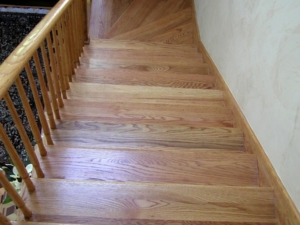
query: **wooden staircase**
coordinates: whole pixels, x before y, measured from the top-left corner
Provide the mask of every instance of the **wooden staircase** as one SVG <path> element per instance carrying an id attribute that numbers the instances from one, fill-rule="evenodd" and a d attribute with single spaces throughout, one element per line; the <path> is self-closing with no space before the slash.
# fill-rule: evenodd
<path id="1" fill-rule="evenodd" d="M 196 23 L 193 17 L 193 3 L 189 0 L 93 0 L 90 32 L 92 40 L 84 49 L 81 59 L 67 94 L 68 98 L 60 112 L 62 120 L 56 120 L 57 129 L 52 132 L 54 146 L 47 146 L 48 156 L 40 157 L 40 163 L 45 175 L 44 179 L 32 178 L 37 191 L 30 193 L 23 187 L 22 196 L 34 216 L 29 221 L 25 221 L 20 214 L 20 221 L 13 224 L 35 225 L 76 224 L 111 225 L 251 225 L 277 225 L 275 210 L 273 188 L 259 186 L 259 170 L 256 156 L 244 151 L 244 138 L 242 130 L 234 126 L 234 118 L 230 108 L 225 105 L 222 91 L 216 88 L 214 75 L 211 71 L 211 67 L 197 50 L 195 36 Z"/>

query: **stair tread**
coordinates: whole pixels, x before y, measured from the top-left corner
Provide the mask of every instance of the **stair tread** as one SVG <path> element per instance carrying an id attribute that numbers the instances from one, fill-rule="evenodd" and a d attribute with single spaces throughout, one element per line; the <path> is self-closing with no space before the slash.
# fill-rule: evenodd
<path id="1" fill-rule="evenodd" d="M 97 180 L 109 182 L 138 182 L 161 183 L 171 183 L 192 184 L 213 185 L 246 186 L 258 186 L 258 177 L 256 156 L 248 154 L 240 154 L 216 151 L 212 152 L 208 151 L 193 151 L 189 150 L 183 151 L 155 151 L 100 149 L 86 149 L 50 146 L 47 149 L 48 153 L 47 157 L 39 157 L 43 171 L 46 171 L 45 178 L 80 180 Z"/>
<path id="2" fill-rule="evenodd" d="M 177 13 L 191 6 L 190 1 L 182 0 L 173 1 L 157 0 L 148 1 L 144 0 L 135 0 L 120 17 L 106 34 L 104 37 L 107 38 L 111 38 L 121 34 L 127 32 L 156 21 L 161 19 L 167 16 L 172 14 Z M 130 20 L 130 23 L 127 21 Z"/>
<path id="3" fill-rule="evenodd" d="M 109 60 L 94 58 L 90 58 L 82 57 L 80 61 L 80 68 L 99 69 L 125 69 L 129 71 L 145 71 L 158 72 L 162 73 L 167 72 L 183 74 L 189 73 L 190 74 L 210 74 L 210 69 L 208 64 L 203 63 L 203 64 L 199 63 L 197 64 L 193 63 L 185 62 L 181 64 L 172 63 L 168 64 L 163 62 L 164 61 L 155 63 L 151 62 L 140 63 L 136 61 L 132 61 L 114 60 Z"/>
<path id="4" fill-rule="evenodd" d="M 198 53 L 174 53 L 174 51 L 169 52 L 167 51 L 163 51 L 141 50 L 121 49 L 121 50 L 102 48 L 94 48 L 90 46 L 86 46 L 83 51 L 82 57 L 89 58 L 101 59 L 114 60 L 121 60 L 125 62 L 148 63 L 149 61 L 153 63 L 160 63 L 174 65 L 172 64 L 192 65 L 196 65 L 203 62 L 203 58 L 202 54 Z"/>
<path id="5" fill-rule="evenodd" d="M 186 221 L 251 222 L 274 222 L 275 216 L 273 191 L 271 188 L 253 187 L 239 187 L 186 185 L 172 184 L 108 183 L 89 181 L 55 180 L 51 179 L 32 179 L 37 191 L 29 195 L 24 187 L 22 195 L 29 208 L 33 210 L 33 216 L 32 221 L 47 222 L 69 222 L 76 221 L 76 223 L 95 224 L 102 218 L 116 219 L 155 220 Z M 60 203 L 60 207 L 56 206 Z"/>
<path id="6" fill-rule="evenodd" d="M 215 77 L 208 75 L 183 74 L 162 73 L 122 70 L 114 70 L 96 69 L 78 68 L 75 75 L 73 77 L 73 81 L 78 82 L 94 83 L 107 84 L 113 84 L 147 86 L 154 86 L 169 87 L 180 88 L 203 89 L 215 89 Z"/>
<path id="7" fill-rule="evenodd" d="M 216 107 L 215 106 L 187 105 L 164 104 L 142 103 L 133 103 L 129 101 L 121 102 L 109 102 L 87 101 L 84 99 L 69 99 L 65 101 L 64 109 L 63 107 L 60 111 L 62 121 L 70 120 L 85 121 L 90 121 L 116 123 L 164 124 L 200 126 L 213 127 L 233 127 L 233 119 L 231 111 L 221 105 Z"/>
<path id="8" fill-rule="evenodd" d="M 178 147 L 183 148 L 197 148 L 220 149 L 226 149 L 240 151 L 244 151 L 243 134 L 241 130 L 236 128 L 218 127 L 198 127 L 178 125 L 162 125 L 154 124 L 150 125 L 146 124 L 132 124 L 128 123 L 120 124 L 116 124 L 84 121 L 57 121 L 57 129 L 52 131 L 52 139 L 57 144 L 73 147 L 91 146 L 95 147 L 99 146 L 100 147 L 106 146 L 111 148 L 120 147 L 125 147 L 135 149 L 141 149 L 170 148 Z"/>
<path id="9" fill-rule="evenodd" d="M 182 10 L 179 12 L 168 15 L 161 19 L 151 23 L 142 26 L 130 31 L 115 36 L 110 38 L 117 40 L 135 40 L 146 41 L 150 40 L 154 37 L 162 34 L 169 31 L 170 30 L 180 26 L 187 23 L 192 22 L 192 11 L 191 7 L 186 9 Z"/>
<path id="10" fill-rule="evenodd" d="M 218 100 L 216 101 L 223 100 L 223 96 L 222 91 L 217 90 L 205 89 L 194 89 L 174 88 L 164 87 L 142 86 L 118 85 L 103 84 L 81 83 L 70 83 L 70 89 L 67 94 L 70 99 L 75 98 L 84 98 L 97 99 L 101 98 L 112 99 L 138 99 L 146 101 L 149 99 L 161 99 L 171 101 L 178 101 L 199 100 L 197 101 L 206 100 Z"/>
<path id="11" fill-rule="evenodd" d="M 114 49 L 118 50 L 122 49 L 133 50 L 139 50 L 158 51 L 164 52 L 185 53 L 197 53 L 197 47 L 196 45 L 186 44 L 169 44 L 157 42 L 144 42 L 136 40 L 121 40 L 101 39 L 96 39 L 90 41 L 89 47 L 96 49 L 97 48 L 102 49 L 100 48 Z"/>
<path id="12" fill-rule="evenodd" d="M 147 39 L 147 41 L 160 42 L 170 44 L 193 44 L 195 43 L 194 36 L 194 23 L 190 22 L 184 24 L 171 29 L 166 31 L 162 34 L 158 34 L 158 35 L 153 37 L 149 39 Z"/>

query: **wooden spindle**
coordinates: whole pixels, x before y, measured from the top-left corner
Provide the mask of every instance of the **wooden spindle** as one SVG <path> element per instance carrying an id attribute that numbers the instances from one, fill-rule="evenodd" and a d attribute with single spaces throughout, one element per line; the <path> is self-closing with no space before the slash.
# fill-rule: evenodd
<path id="1" fill-rule="evenodd" d="M 50 32 L 47 36 L 47 41 L 49 52 L 50 60 L 50 64 L 52 72 L 54 83 L 55 90 L 58 102 L 59 107 L 63 107 L 64 105 L 61 94 L 61 88 L 59 82 L 59 78 L 57 65 L 54 53 L 54 48 L 55 50 L 54 44 L 51 39 Z M 54 35 L 53 33 L 52 35 Z"/>
<path id="2" fill-rule="evenodd" d="M 74 74 L 72 71 L 71 54 L 70 43 L 67 26 L 66 13 L 62 16 L 61 20 L 62 28 L 61 32 L 62 30 L 63 45 L 65 53 L 66 61 L 66 69 L 67 79 L 70 81 L 68 82 L 72 82 L 72 75 Z"/>
<path id="3" fill-rule="evenodd" d="M 67 90 L 63 73 L 62 59 L 61 55 L 61 51 L 59 45 L 59 40 L 57 30 L 58 25 L 56 23 L 55 27 L 57 28 L 53 28 L 52 31 L 53 36 L 53 40 L 55 47 L 55 53 L 58 67 L 59 75 L 59 80 L 61 85 L 62 93 L 64 99 L 67 99 L 66 90 Z"/>
<path id="4" fill-rule="evenodd" d="M 75 38 L 73 34 L 73 28 L 72 15 L 71 8 L 69 8 L 67 12 L 67 26 L 68 32 L 69 42 L 71 57 L 72 74 L 76 73 L 75 72 L 75 69 L 77 65 L 77 61 L 75 53 L 75 43 L 74 38 Z"/>
<path id="5" fill-rule="evenodd" d="M 47 80 L 52 102 L 52 105 L 56 119 L 60 119 L 60 117 L 58 105 L 55 91 L 53 83 L 52 74 L 51 76 L 49 61 L 47 56 L 46 47 L 44 42 L 42 42 L 41 48 L 43 60 L 44 63 Z"/>
<path id="6" fill-rule="evenodd" d="M 63 67 L 63 78 L 65 82 L 66 88 L 68 89 L 70 88 L 68 78 L 68 66 L 67 54 L 67 50 L 64 43 L 63 38 L 63 32 L 62 30 L 63 22 L 61 18 L 58 22 L 57 29 L 58 27 L 58 33 L 59 45 L 61 56 L 62 62 L 64 66 Z"/>
<path id="7" fill-rule="evenodd" d="M 26 219 L 30 219 L 32 217 L 32 213 L 27 207 L 25 203 L 14 188 L 7 179 L 5 175 L 5 173 L 1 168 L 0 170 L 0 181 L 2 185 L 15 204 L 23 214 Z"/>
<path id="8" fill-rule="evenodd" d="M 54 119 L 52 109 L 49 98 L 46 84 L 44 79 L 41 65 L 38 54 L 36 51 L 33 56 L 37 73 L 40 85 L 41 92 L 43 97 L 44 104 L 48 117 L 51 130 L 56 128 L 56 124 Z"/>
<path id="9" fill-rule="evenodd" d="M 84 25 L 84 38 L 85 44 L 89 44 L 89 40 L 88 27 L 89 16 L 87 15 L 89 15 L 88 10 L 88 0 L 83 0 L 83 9 Z"/>
<path id="10" fill-rule="evenodd" d="M 43 178 L 44 176 L 43 172 L 40 166 L 39 162 L 32 146 L 30 140 L 22 123 L 11 99 L 8 93 L 4 97 L 4 99 L 10 112 L 13 119 L 15 123 L 15 125 L 18 130 L 26 150 L 29 158 L 33 166 L 34 167 L 39 178 Z"/>
<path id="11" fill-rule="evenodd" d="M 40 131 L 37 124 L 33 113 L 30 106 L 24 89 L 22 83 L 20 79 L 20 77 L 18 77 L 15 82 L 24 108 L 29 123 L 34 137 L 37 144 L 39 148 L 40 153 L 42 156 L 46 156 L 47 154 L 47 152 L 43 143 Z"/>
<path id="12" fill-rule="evenodd" d="M 53 145 L 53 142 L 50 134 L 50 130 L 46 119 L 41 101 L 39 97 L 39 96 L 35 81 L 34 80 L 33 75 L 31 71 L 29 63 L 27 63 L 25 67 L 25 69 L 31 88 L 35 103 L 38 113 L 42 128 L 48 145 Z"/>
<path id="13" fill-rule="evenodd" d="M 76 42 L 76 48 L 77 54 L 76 56 L 79 60 L 80 54 L 80 33 L 79 28 L 80 30 L 79 21 L 78 5 L 78 1 L 74 1 L 73 10 L 73 16 L 74 26 L 75 30 L 74 28 L 75 33 L 74 35 Z"/>
<path id="14" fill-rule="evenodd" d="M 0 212 L 0 224 L 3 225 L 12 225 L 9 219 L 6 217 Z"/>
<path id="15" fill-rule="evenodd" d="M 33 192 L 35 191 L 35 187 L 31 180 L 29 175 L 26 169 L 17 152 L 6 133 L 1 123 L 0 124 L 0 137 L 5 147 L 7 152 L 9 155 L 19 174 L 26 186 L 29 192 Z"/>

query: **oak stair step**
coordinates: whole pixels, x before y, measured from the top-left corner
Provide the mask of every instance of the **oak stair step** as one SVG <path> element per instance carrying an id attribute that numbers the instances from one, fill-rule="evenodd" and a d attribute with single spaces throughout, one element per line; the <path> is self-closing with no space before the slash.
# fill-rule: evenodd
<path id="1" fill-rule="evenodd" d="M 165 72 L 184 74 L 201 74 L 206 75 L 211 74 L 209 65 L 205 63 L 197 63 L 199 64 L 192 63 L 192 64 L 187 61 L 183 61 L 179 64 L 173 63 L 168 64 L 164 62 L 159 62 L 155 63 L 151 62 L 139 63 L 138 61 L 112 60 L 94 58 L 90 58 L 82 57 L 80 60 L 80 68 L 99 69 L 121 69 L 131 71 L 147 71 L 164 73 Z"/>
<path id="2" fill-rule="evenodd" d="M 164 125 L 132 124 L 128 123 L 120 124 L 116 124 L 84 121 L 57 121 L 57 129 L 52 131 L 52 138 L 55 144 L 72 147 L 85 147 L 100 148 L 105 146 L 111 148 L 125 147 L 131 149 L 151 149 L 174 148 L 178 147 L 183 148 L 192 148 L 223 149 L 238 151 L 243 151 L 244 149 L 243 132 L 239 129 L 235 128 L 203 127 Z"/>
<path id="3" fill-rule="evenodd" d="M 197 151 L 187 150 L 179 152 L 180 151 L 126 150 L 104 149 L 86 149 L 50 146 L 47 149 L 48 153 L 47 157 L 39 157 L 43 171 L 45 171 L 45 178 L 79 180 L 96 180 L 110 182 L 176 183 L 183 184 L 217 185 L 236 186 L 258 186 L 258 173 L 256 156 L 248 154 L 240 154 L 217 151 L 213 152 L 205 151 Z"/>
<path id="4" fill-rule="evenodd" d="M 83 51 L 82 57 L 87 58 L 103 59 L 112 60 L 117 60 L 115 61 L 121 60 L 127 63 L 131 62 L 142 63 L 146 63 L 150 62 L 155 64 L 160 63 L 168 64 L 172 65 L 177 64 L 186 65 L 190 65 L 192 66 L 203 63 L 203 58 L 202 54 L 198 53 L 179 53 L 181 54 L 176 53 L 176 55 L 172 52 L 165 51 L 163 52 L 159 51 L 143 50 L 129 50 L 125 49 L 125 50 L 121 49 L 121 50 L 102 48 L 95 48 L 90 46 L 86 46 Z"/>
<path id="5" fill-rule="evenodd" d="M 187 9 L 179 11 L 179 12 L 168 15 L 161 19 L 143 26 L 137 28 L 128 32 L 113 36 L 114 37 L 110 36 L 111 39 L 118 40 L 130 40 L 149 41 L 153 41 L 153 38 L 175 29 L 183 25 L 188 24 L 192 22 L 192 10 L 191 8 L 187 8 Z"/>
<path id="6" fill-rule="evenodd" d="M 157 42 L 144 42 L 136 40 L 118 40 L 102 39 L 99 39 L 95 40 L 91 40 L 89 46 L 90 47 L 95 49 L 99 48 L 100 49 L 114 49 L 119 50 L 123 49 L 130 50 L 145 50 L 155 52 L 153 51 L 168 52 L 173 52 L 178 54 L 185 53 L 197 53 L 198 51 L 197 47 L 196 45 L 186 44 L 176 44 L 178 45 L 172 44 L 168 44 Z M 87 47 L 85 45 L 84 49 Z"/>
<path id="7" fill-rule="evenodd" d="M 28 206 L 33 212 L 32 221 L 45 222 L 88 224 L 174 224 L 199 224 L 198 221 L 205 222 L 218 222 L 219 224 L 250 223 L 275 223 L 274 197 L 272 188 L 254 187 L 203 186 L 197 185 L 163 184 L 119 183 L 107 183 L 96 181 L 79 181 L 47 179 L 33 179 L 36 189 L 35 193 L 29 194 L 24 187 L 22 195 Z"/>
<path id="8" fill-rule="evenodd" d="M 211 127 L 233 127 L 233 117 L 230 110 L 227 108 L 222 106 L 212 107 L 197 105 L 186 105 L 164 104 L 138 103 L 133 103 L 129 101 L 119 102 L 114 102 L 88 101 L 85 99 L 69 99 L 65 101 L 64 109 L 63 107 L 60 111 L 62 121 L 68 120 L 85 121 L 93 121 L 107 123 L 126 123 L 153 124 L 184 125 L 188 125 L 196 127 L 202 126 Z"/>
<path id="9" fill-rule="evenodd" d="M 141 101 L 146 102 L 149 100 L 168 100 L 168 102 L 201 101 L 209 100 L 212 101 L 223 101 L 223 95 L 222 91 L 217 90 L 205 89 L 194 89 L 174 88 L 164 87 L 142 86 L 118 85 L 99 84 L 85 83 L 70 83 L 70 89 L 67 93 L 69 99 L 79 99 L 77 98 L 86 99 L 86 98 L 93 99 L 115 99 L 124 100 L 128 101 L 132 99 L 137 99 Z"/>
<path id="10" fill-rule="evenodd" d="M 92 69 L 82 68 L 78 68 L 75 75 L 73 77 L 73 82 L 78 82 L 106 84 L 115 84 L 139 86 L 154 86 L 167 87 L 180 88 L 203 89 L 215 89 L 215 77 L 210 75 L 181 74 L 164 73 L 160 73 L 140 71 L 118 70 Z"/>
<path id="11" fill-rule="evenodd" d="M 191 6 L 190 2 L 185 0 L 170 1 L 160 0 L 150 0 L 152 1 L 144 0 L 135 0 L 120 17 L 112 27 L 106 34 L 104 37 L 108 39 L 123 33 L 130 31 L 139 27 L 150 23 L 158 20 L 168 15 L 176 13 Z"/>

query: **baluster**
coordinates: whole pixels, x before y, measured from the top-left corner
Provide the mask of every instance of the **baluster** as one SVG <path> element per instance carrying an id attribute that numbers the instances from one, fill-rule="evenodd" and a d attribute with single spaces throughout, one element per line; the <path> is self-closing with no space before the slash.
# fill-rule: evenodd
<path id="1" fill-rule="evenodd" d="M 36 171 L 37 175 L 39 178 L 43 178 L 44 176 L 42 169 L 41 170 L 40 165 L 36 155 L 30 142 L 29 138 L 23 125 L 21 120 L 20 119 L 12 101 L 8 93 L 4 97 L 5 103 L 6 101 L 7 106 L 10 111 L 12 117 L 15 123 L 15 125 L 18 130 L 26 150 L 29 158 L 32 164 Z"/>
<path id="2" fill-rule="evenodd" d="M 61 20 L 62 28 L 62 36 L 63 42 L 64 52 L 66 63 L 66 67 L 67 77 L 69 80 L 69 82 L 72 82 L 72 74 L 73 76 L 71 61 L 71 51 L 69 46 L 70 42 L 68 35 L 67 23 L 66 18 L 66 13 L 62 16 Z"/>
<path id="3" fill-rule="evenodd" d="M 0 211 L 0 224 L 3 225 L 12 225 L 9 219 L 7 218 L 2 214 L 1 213 Z"/>
<path id="4" fill-rule="evenodd" d="M 32 74 L 29 63 L 27 63 L 25 67 L 25 70 L 29 81 L 36 106 L 43 131 L 44 134 L 48 145 L 53 145 L 53 143 L 52 139 L 50 135 L 50 130 L 46 119 L 41 101 L 39 97 L 38 91 Z"/>
<path id="5" fill-rule="evenodd" d="M 68 67 L 67 52 L 66 52 L 67 50 L 63 41 L 63 33 L 62 29 L 63 23 L 61 18 L 58 22 L 58 27 L 57 25 L 58 31 L 59 45 L 62 61 L 64 66 L 63 67 L 63 78 L 65 82 L 66 88 L 68 89 L 70 88 L 68 80 Z"/>
<path id="6" fill-rule="evenodd" d="M 54 49 L 54 45 L 51 39 L 50 32 L 47 36 L 47 42 L 49 50 L 50 60 L 50 64 L 53 76 L 54 84 L 57 97 L 58 101 L 58 103 L 59 107 L 63 107 L 64 105 L 61 95 L 61 89 L 59 83 L 59 76 L 57 70 L 58 70 L 57 65 L 53 51 Z M 53 38 L 55 38 L 54 35 L 53 33 Z"/>
<path id="7" fill-rule="evenodd" d="M 55 30 L 53 27 L 52 33 L 53 35 L 53 39 L 55 47 L 55 51 L 57 62 L 59 73 L 59 78 L 62 90 L 63 98 L 66 99 L 67 99 L 66 90 L 67 90 L 63 73 L 62 61 L 61 52 L 58 41 L 57 27 Z M 54 26 L 58 27 L 58 25 L 56 25 Z"/>
<path id="8" fill-rule="evenodd" d="M 90 43 L 89 42 L 88 26 L 88 20 L 89 22 L 88 16 L 89 18 L 88 14 L 89 16 L 88 11 L 88 0 L 83 0 L 83 8 L 84 24 L 84 39 L 86 44 Z"/>
<path id="9" fill-rule="evenodd" d="M 40 153 L 42 156 L 46 156 L 47 154 L 47 152 L 43 143 L 40 131 L 39 130 L 38 126 L 35 120 L 34 115 L 32 111 L 25 93 L 20 77 L 18 77 L 15 82 L 21 99 L 26 115 L 36 142 L 39 148 L 40 152 Z"/>
<path id="10" fill-rule="evenodd" d="M 80 56 L 81 51 L 80 53 L 80 31 L 79 20 L 78 5 L 78 1 L 74 1 L 73 10 L 73 16 L 74 26 L 75 30 L 74 28 L 75 33 L 74 35 L 76 42 L 76 46 L 77 54 L 76 56 L 78 60 Z"/>
<path id="11" fill-rule="evenodd" d="M 45 107 L 48 117 L 51 129 L 55 129 L 56 127 L 55 121 L 53 116 L 52 109 L 49 98 L 48 94 L 47 89 L 43 75 L 42 69 L 38 54 L 36 51 L 33 56 L 38 77 L 42 94 Z"/>
<path id="12" fill-rule="evenodd" d="M 58 105 L 54 88 L 53 83 L 52 75 L 51 75 L 49 63 L 46 51 L 46 49 L 44 41 L 43 40 L 41 47 L 42 55 L 45 68 L 46 75 L 48 83 L 50 93 L 52 101 L 52 105 L 54 110 L 54 112 L 56 119 L 60 119 L 59 108 L 58 110 Z"/>
<path id="13" fill-rule="evenodd" d="M 69 37 L 69 44 L 70 48 L 71 58 L 72 74 L 76 73 L 75 72 L 75 69 L 77 65 L 76 52 L 75 48 L 75 44 L 73 32 L 72 12 L 71 8 L 69 8 L 67 14 L 67 26 L 68 32 L 67 36 Z"/>
<path id="14" fill-rule="evenodd" d="M 65 14 L 65 32 L 65 43 L 68 50 L 68 57 L 70 69 L 70 72 L 69 81 L 72 82 L 72 76 L 75 72 L 74 68 L 75 68 L 73 64 L 74 62 L 73 58 L 74 56 L 74 49 L 72 48 L 73 44 L 73 41 L 70 30 L 69 12 L 69 9 L 68 9 Z"/>
<path id="15" fill-rule="evenodd" d="M 0 137 L 6 149 L 6 150 L 10 157 L 24 183 L 25 183 L 27 188 L 30 191 L 28 192 L 33 192 L 35 191 L 35 187 L 31 180 L 29 175 L 24 165 L 16 151 L 14 147 L 6 133 L 1 123 L 0 126 Z"/>
<path id="16" fill-rule="evenodd" d="M 24 216 L 26 219 L 30 219 L 32 217 L 32 213 L 27 207 L 25 203 L 14 188 L 7 179 L 5 175 L 5 173 L 1 168 L 0 171 L 0 181 L 2 185 L 15 204 L 22 212 Z"/>

